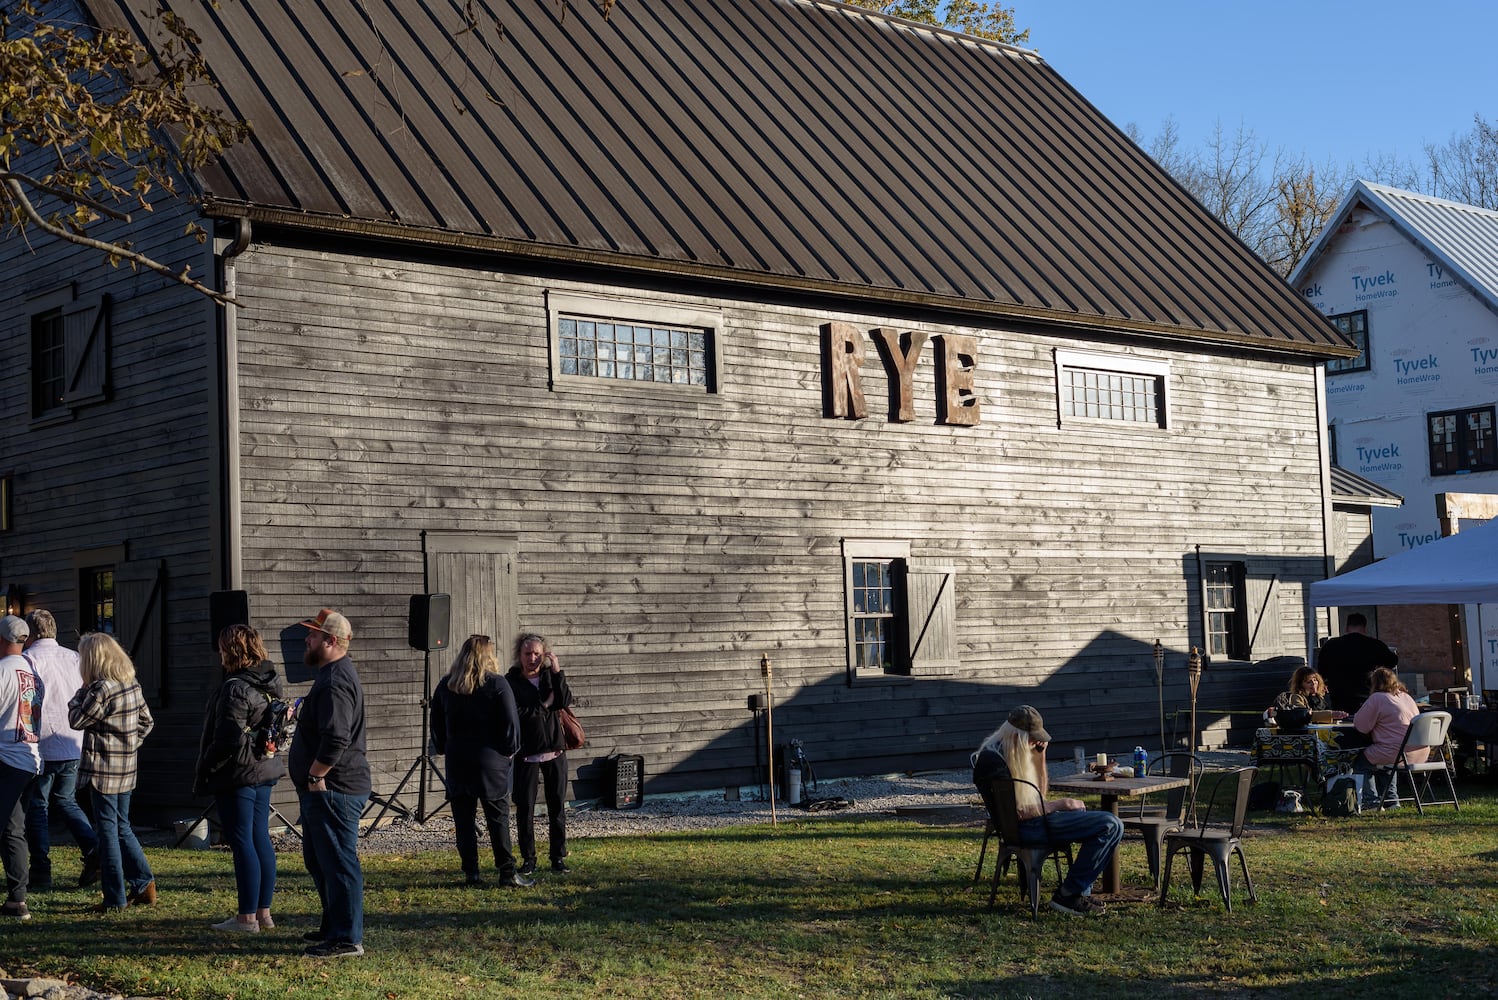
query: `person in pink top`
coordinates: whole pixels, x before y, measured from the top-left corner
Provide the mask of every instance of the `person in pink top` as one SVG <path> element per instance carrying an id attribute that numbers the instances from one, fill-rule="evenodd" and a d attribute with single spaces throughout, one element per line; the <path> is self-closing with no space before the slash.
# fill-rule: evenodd
<path id="1" fill-rule="evenodd" d="M 1380 797 L 1375 788 L 1374 773 L 1378 768 L 1388 768 L 1394 764 L 1410 723 L 1419 713 L 1419 708 L 1394 671 L 1388 668 L 1377 668 L 1370 674 L 1370 695 L 1353 717 L 1354 728 L 1370 737 L 1370 744 L 1361 751 L 1354 765 L 1355 771 L 1367 775 L 1364 782 L 1363 805 L 1364 810 L 1380 807 Z M 1383 808 L 1397 808 L 1397 792 L 1391 772 L 1382 799 Z M 1407 759 L 1412 763 L 1424 762 L 1429 754 L 1429 748 L 1420 748 L 1407 751 Z"/>

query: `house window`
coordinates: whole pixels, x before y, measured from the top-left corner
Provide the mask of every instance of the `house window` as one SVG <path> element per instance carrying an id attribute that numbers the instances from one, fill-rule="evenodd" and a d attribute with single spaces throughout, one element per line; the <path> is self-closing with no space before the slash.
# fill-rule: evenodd
<path id="1" fill-rule="evenodd" d="M 1234 562 L 1206 563 L 1204 580 L 1207 629 L 1207 650 L 1210 656 L 1232 659 L 1248 659 L 1248 651 L 1243 564 Z"/>
<path id="2" fill-rule="evenodd" d="M 851 563 L 852 581 L 852 606 L 850 618 L 853 631 L 852 646 L 855 671 L 895 672 L 895 601 L 893 584 L 895 559 L 856 559 Z"/>
<path id="3" fill-rule="evenodd" d="M 955 577 L 954 567 L 928 558 L 911 558 L 907 541 L 843 540 L 846 631 L 849 679 L 908 675 L 935 676 L 952 673 L 956 670 Z"/>
<path id="4" fill-rule="evenodd" d="M 65 347 L 62 308 L 54 308 L 33 316 L 31 327 L 32 401 L 32 417 L 41 417 L 64 408 L 64 391 L 66 382 Z"/>
<path id="5" fill-rule="evenodd" d="M 75 302 L 73 288 L 69 286 L 33 297 L 28 303 L 30 314 L 30 365 L 31 417 L 37 421 L 66 416 L 79 407 L 107 399 L 110 394 L 110 297 L 105 295 Z"/>
<path id="6" fill-rule="evenodd" d="M 80 569 L 80 596 L 79 633 L 96 632 L 115 633 L 115 591 L 113 566 L 97 566 Z"/>
<path id="7" fill-rule="evenodd" d="M 1370 367 L 1368 347 L 1367 310 L 1353 312 L 1329 316 L 1330 322 L 1352 341 L 1359 350 L 1359 355 L 1353 358 L 1340 358 L 1328 360 L 1326 364 L 1326 373 L 1333 374 L 1360 371 L 1367 371 Z"/>
<path id="8" fill-rule="evenodd" d="M 1495 406 L 1482 407 L 1428 414 L 1431 475 L 1451 475 L 1498 469 L 1498 449 L 1495 445 L 1494 428 Z"/>
<path id="9" fill-rule="evenodd" d="M 1130 356 L 1057 349 L 1055 355 L 1060 425 L 1072 421 L 1102 421 L 1135 424 L 1158 428 L 1168 427 L 1168 388 L 1169 364 Z"/>
<path id="10" fill-rule="evenodd" d="M 547 294 L 551 332 L 554 381 L 606 379 L 622 384 L 682 387 L 716 393 L 719 383 L 719 339 L 723 319 L 716 313 L 651 303 L 551 293 Z"/>

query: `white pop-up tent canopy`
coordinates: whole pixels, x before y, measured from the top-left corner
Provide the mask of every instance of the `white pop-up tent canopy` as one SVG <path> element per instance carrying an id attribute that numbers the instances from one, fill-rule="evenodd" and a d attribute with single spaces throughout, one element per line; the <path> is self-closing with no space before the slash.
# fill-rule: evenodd
<path id="1" fill-rule="evenodd" d="M 1478 636 L 1482 636 L 1483 603 L 1498 603 L 1498 519 L 1400 553 L 1354 571 L 1310 584 L 1308 601 L 1312 607 L 1370 605 L 1445 604 L 1477 605 Z M 1486 654 L 1479 639 L 1475 669 L 1478 691 L 1487 685 Z M 1314 614 L 1309 618 L 1314 629 Z"/>
<path id="2" fill-rule="evenodd" d="M 1310 584 L 1310 603 L 1315 607 L 1367 605 L 1498 603 L 1498 519 L 1392 556 L 1348 573 Z"/>

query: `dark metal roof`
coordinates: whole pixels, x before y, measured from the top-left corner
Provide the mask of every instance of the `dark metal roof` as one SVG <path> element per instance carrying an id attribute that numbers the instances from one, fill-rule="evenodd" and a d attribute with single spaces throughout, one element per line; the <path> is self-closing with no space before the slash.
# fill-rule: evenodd
<path id="1" fill-rule="evenodd" d="M 622 0 L 605 20 L 588 4 L 533 0 L 475 0 L 479 31 L 460 34 L 463 4 L 408 0 L 207 3 L 179 0 L 168 4 L 196 29 L 231 112 L 252 122 L 255 135 L 200 175 L 208 213 L 276 223 L 1026 319 L 1337 356 L 1353 354 L 1339 333 L 1226 231 L 1036 54 L 817 0 Z M 105 24 L 133 23 L 129 0 L 85 0 Z"/>
<path id="2" fill-rule="evenodd" d="M 1337 465 L 1332 465 L 1330 469 L 1331 475 L 1331 496 L 1334 501 L 1354 502 L 1376 506 L 1398 507 L 1403 505 L 1404 498 L 1372 481 Z"/>

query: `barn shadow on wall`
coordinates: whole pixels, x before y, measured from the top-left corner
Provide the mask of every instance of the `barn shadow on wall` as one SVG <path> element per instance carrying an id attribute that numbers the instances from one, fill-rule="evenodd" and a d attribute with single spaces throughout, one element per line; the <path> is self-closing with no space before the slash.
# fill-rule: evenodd
<path id="1" fill-rule="evenodd" d="M 1041 683 L 1025 688 L 1008 683 L 912 677 L 882 678 L 849 684 L 842 674 L 828 677 L 774 703 L 772 725 L 777 761 L 782 761 L 791 740 L 799 740 L 817 779 L 967 767 L 971 753 L 1016 704 L 1031 704 L 1040 709 L 1053 739 L 1051 760 L 1071 758 L 1075 747 L 1126 757 L 1137 743 L 1153 750 L 1187 743 L 1191 704 L 1187 649 L 1165 647 L 1163 683 L 1157 685 L 1153 644 L 1105 629 Z M 644 752 L 645 795 L 717 788 L 764 789 L 768 782 L 769 755 L 768 712 L 750 707 L 751 699 L 763 700 L 766 689 L 755 658 L 747 656 L 738 718 L 725 733 L 674 766 L 663 767 Z M 1247 746 L 1258 717 L 1295 665 L 1276 661 L 1208 664 L 1198 686 L 1196 725 L 1207 745 Z M 575 798 L 608 800 L 615 778 L 611 747 L 591 741 L 586 749 L 572 754 L 576 762 Z M 784 781 L 784 770 L 777 767 L 777 787 Z"/>

